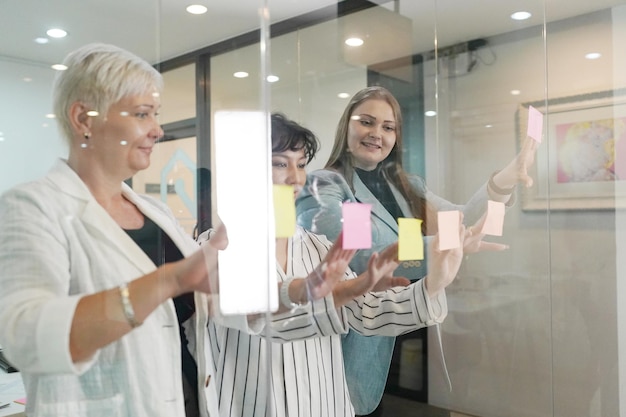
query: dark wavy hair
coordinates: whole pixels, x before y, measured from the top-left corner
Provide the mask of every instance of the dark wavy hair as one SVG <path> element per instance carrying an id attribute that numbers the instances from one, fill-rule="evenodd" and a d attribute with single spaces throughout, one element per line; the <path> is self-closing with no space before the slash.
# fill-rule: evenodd
<path id="1" fill-rule="evenodd" d="M 312 131 L 287 118 L 283 113 L 273 113 L 271 116 L 271 126 L 272 152 L 282 152 L 287 150 L 294 151 L 304 150 L 304 154 L 308 163 L 313 159 L 319 148 L 319 143 L 318 139 Z"/>

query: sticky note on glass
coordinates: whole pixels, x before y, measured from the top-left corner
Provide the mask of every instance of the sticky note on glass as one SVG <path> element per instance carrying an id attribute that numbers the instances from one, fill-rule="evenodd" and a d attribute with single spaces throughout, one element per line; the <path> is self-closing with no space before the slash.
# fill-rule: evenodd
<path id="1" fill-rule="evenodd" d="M 398 236 L 399 243 L 398 248 L 398 260 L 402 261 L 411 260 L 420 260 L 424 259 L 424 253 L 423 236 L 421 230 L 422 220 L 411 218 L 398 218 L 399 235 Z"/>
<path id="2" fill-rule="evenodd" d="M 488 202 L 487 215 L 481 233 L 488 235 L 497 236 L 502 236 L 503 230 L 503 225 L 505 213 L 505 207 L 504 203 L 489 200 Z"/>
<path id="3" fill-rule="evenodd" d="M 27 398 L 25 397 L 22 398 L 14 400 L 14 402 L 22 405 L 25 405 L 27 401 Z"/>
<path id="4" fill-rule="evenodd" d="M 371 204 L 358 203 L 350 202 L 342 203 L 343 233 L 343 240 L 342 245 L 344 249 L 366 249 L 371 248 L 372 244 L 371 217 Z"/>
<path id="5" fill-rule="evenodd" d="M 528 112 L 528 117 L 527 136 L 531 137 L 537 142 L 541 143 L 542 139 L 543 123 L 543 114 L 533 107 L 529 105 Z"/>
<path id="6" fill-rule="evenodd" d="M 276 237 L 279 238 L 292 237 L 295 233 L 296 219 L 296 215 L 294 197 L 294 190 L 293 186 L 287 185 L 273 185 L 273 196 L 276 232 Z"/>
<path id="7" fill-rule="evenodd" d="M 438 222 L 439 244 L 439 250 L 446 250 L 460 247 L 460 238 L 459 234 L 460 220 L 460 214 L 458 210 L 452 211 L 442 211 L 438 212 Z"/>

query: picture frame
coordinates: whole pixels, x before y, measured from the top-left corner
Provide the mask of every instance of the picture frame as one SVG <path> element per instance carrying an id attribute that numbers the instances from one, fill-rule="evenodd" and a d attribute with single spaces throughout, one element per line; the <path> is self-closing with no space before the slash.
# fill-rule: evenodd
<path id="1" fill-rule="evenodd" d="M 527 211 L 556 210 L 608 210 L 626 208 L 626 89 L 617 89 L 581 95 L 523 103 L 519 105 L 516 113 L 517 141 L 520 146 L 527 136 L 528 110 L 530 105 L 544 114 L 543 139 L 537 150 L 535 161 L 529 172 L 534 181 L 533 186 L 522 188 L 522 210 Z"/>

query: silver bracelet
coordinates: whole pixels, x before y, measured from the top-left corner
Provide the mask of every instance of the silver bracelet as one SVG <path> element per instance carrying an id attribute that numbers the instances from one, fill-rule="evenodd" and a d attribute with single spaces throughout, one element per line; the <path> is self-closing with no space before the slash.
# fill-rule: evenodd
<path id="1" fill-rule="evenodd" d="M 291 310 L 302 306 L 302 304 L 294 303 L 291 299 L 289 295 L 289 286 L 293 281 L 295 277 L 291 277 L 284 280 L 282 284 L 279 291 L 279 298 L 282 305 Z"/>
<path id="2" fill-rule="evenodd" d="M 135 313 L 132 304 L 130 300 L 130 296 L 128 286 L 126 282 L 118 287 L 125 317 L 128 323 L 132 328 L 136 328 L 142 324 L 137 321 L 135 317 Z"/>

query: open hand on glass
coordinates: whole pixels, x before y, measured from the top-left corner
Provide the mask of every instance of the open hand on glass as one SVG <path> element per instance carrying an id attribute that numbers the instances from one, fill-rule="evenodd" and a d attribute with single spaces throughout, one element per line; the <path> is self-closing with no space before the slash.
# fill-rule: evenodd
<path id="1" fill-rule="evenodd" d="M 380 252 L 372 254 L 368 262 L 368 270 L 353 279 L 344 280 L 338 283 L 333 290 L 333 296 L 336 307 L 344 305 L 350 301 L 368 292 L 375 291 L 383 291 L 393 287 L 410 285 L 410 281 L 406 278 L 402 277 L 393 277 L 392 274 L 399 264 L 397 257 L 398 255 L 398 242 L 390 245 Z"/>
<path id="2" fill-rule="evenodd" d="M 348 267 L 350 262 L 355 254 L 356 250 L 343 249 L 343 236 L 341 232 L 329 250 L 324 259 L 306 279 L 306 295 L 308 299 L 315 300 L 322 298 L 329 294 L 338 282 L 342 280 Z"/>
<path id="3" fill-rule="evenodd" d="M 181 294 L 194 291 L 217 294 L 219 289 L 218 282 L 218 251 L 226 249 L 228 242 L 226 227 L 221 223 L 211 232 L 209 241 L 202 245 L 193 255 L 172 264 L 171 267 Z"/>
<path id="4" fill-rule="evenodd" d="M 438 232 L 428 245 L 428 273 L 425 278 L 425 287 L 430 297 L 436 296 L 439 292 L 447 287 L 455 278 L 459 270 L 463 257 L 465 239 L 466 233 L 465 226 L 461 223 L 459 230 L 459 235 L 461 243 L 459 247 L 453 249 L 443 250 L 439 250 L 439 236 Z"/>
<path id="5" fill-rule="evenodd" d="M 487 216 L 487 212 L 485 212 L 477 222 L 464 230 L 463 243 L 463 253 L 468 254 L 486 251 L 502 251 L 508 249 L 509 246 L 504 244 L 492 242 L 487 242 L 483 240 L 486 235 L 482 232 Z"/>
<path id="6" fill-rule="evenodd" d="M 398 241 L 386 247 L 381 253 L 373 253 L 368 263 L 367 278 L 367 288 L 363 293 L 370 291 L 376 292 L 379 291 L 384 291 L 391 288 L 399 286 L 406 286 L 410 284 L 410 279 L 403 277 L 396 277 L 392 275 L 399 265 L 398 256 Z"/>

